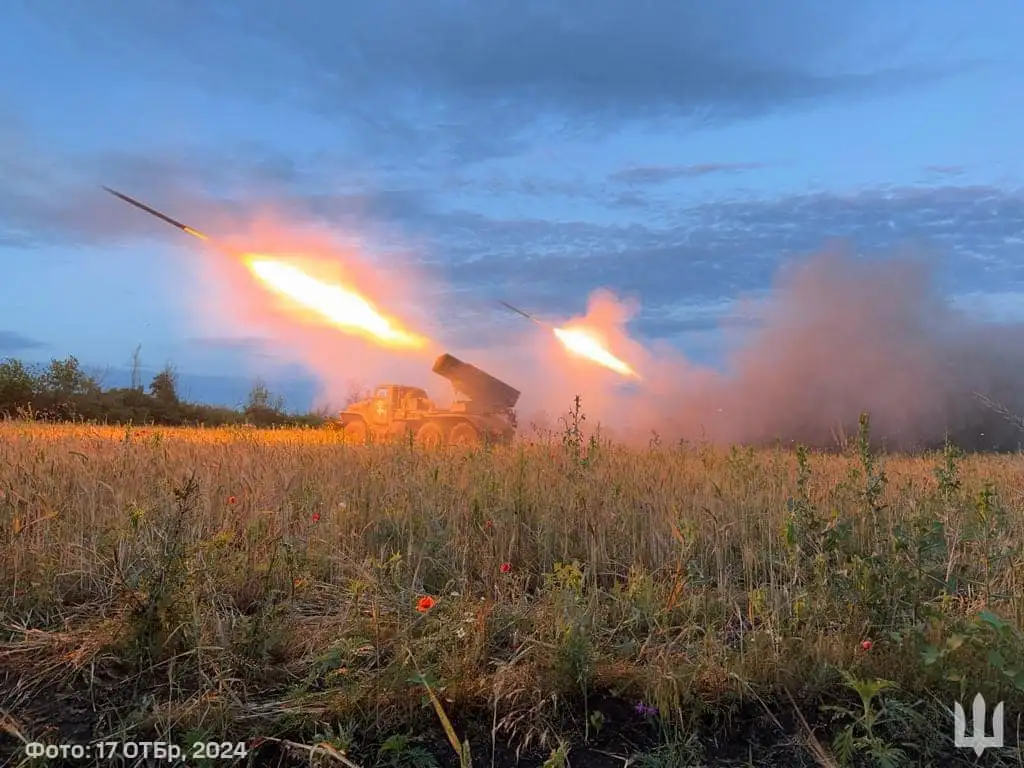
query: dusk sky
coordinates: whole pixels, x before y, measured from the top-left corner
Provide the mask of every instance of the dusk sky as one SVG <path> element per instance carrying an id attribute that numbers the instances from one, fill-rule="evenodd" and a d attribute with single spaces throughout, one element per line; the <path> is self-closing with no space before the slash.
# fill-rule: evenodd
<path id="1" fill-rule="evenodd" d="M 936 263 L 942 288 L 952 301 L 1013 320 L 1024 320 L 1024 101 L 1022 94 L 1024 5 L 1006 0 L 977 3 L 716 0 L 712 2 L 490 1 L 270 2 L 16 0 L 6 4 L 0 45 L 0 354 L 37 362 L 70 354 L 119 378 L 137 344 L 151 369 L 173 360 L 195 399 L 238 400 L 261 367 L 260 341 L 240 328 L 200 327 L 188 317 L 197 243 L 102 193 L 108 184 L 211 232 L 272 200 L 275 210 L 359 240 L 366 258 L 383 266 L 410 259 L 439 286 L 434 314 L 454 352 L 523 321 L 492 306 L 501 297 L 553 319 L 583 313 L 589 293 L 600 286 L 636 300 L 641 308 L 630 329 L 639 339 L 668 341 L 696 359 L 713 360 L 734 300 L 768 290 L 778 267 L 842 238 L 863 251 L 916 249 Z M 299 406 L 310 391 L 297 374 L 277 385 Z"/>

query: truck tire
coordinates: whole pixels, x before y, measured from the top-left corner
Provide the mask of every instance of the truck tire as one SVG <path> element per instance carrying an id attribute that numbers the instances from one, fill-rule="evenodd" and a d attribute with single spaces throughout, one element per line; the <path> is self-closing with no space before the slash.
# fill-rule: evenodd
<path id="1" fill-rule="evenodd" d="M 480 437 L 476 428 L 471 424 L 467 422 L 460 422 L 453 427 L 449 436 L 449 444 L 455 446 L 470 447 L 478 445 L 480 441 Z"/>
<path id="2" fill-rule="evenodd" d="M 418 429 L 415 436 L 416 443 L 422 447 L 427 448 L 435 448 L 444 444 L 444 436 L 441 427 L 435 423 L 431 422 L 427 422 Z"/>
<path id="3" fill-rule="evenodd" d="M 355 420 L 344 426 L 343 432 L 344 442 L 350 444 L 356 444 L 361 445 L 367 443 L 367 426 L 365 422 L 361 420 Z"/>

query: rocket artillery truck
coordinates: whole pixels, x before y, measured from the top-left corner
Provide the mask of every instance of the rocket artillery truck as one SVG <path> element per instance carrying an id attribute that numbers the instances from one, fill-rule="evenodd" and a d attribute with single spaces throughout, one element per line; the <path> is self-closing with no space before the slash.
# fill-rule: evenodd
<path id="1" fill-rule="evenodd" d="M 438 409 L 422 388 L 393 384 L 378 385 L 373 397 L 353 404 L 338 415 L 347 443 L 365 443 L 370 435 L 375 442 L 388 441 L 411 434 L 416 442 L 426 447 L 445 445 L 471 446 L 484 442 L 508 444 L 514 436 L 517 424 L 514 407 L 522 393 L 480 369 L 444 353 L 435 362 L 431 370 L 452 383 L 456 397 L 450 409 Z"/>

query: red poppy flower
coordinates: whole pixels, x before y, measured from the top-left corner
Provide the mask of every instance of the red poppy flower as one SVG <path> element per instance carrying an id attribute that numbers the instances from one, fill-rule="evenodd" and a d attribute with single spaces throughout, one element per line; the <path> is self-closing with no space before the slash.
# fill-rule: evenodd
<path id="1" fill-rule="evenodd" d="M 872 640 L 864 640 L 861 644 L 861 648 L 865 651 L 870 651 L 873 646 Z"/>
<path id="2" fill-rule="evenodd" d="M 227 502 L 230 505 L 234 505 L 236 502 L 236 496 L 232 495 L 228 497 Z"/>
<path id="3" fill-rule="evenodd" d="M 312 521 L 315 523 L 319 522 L 321 518 L 321 516 L 319 512 L 315 512 L 312 516 Z"/>
<path id="4" fill-rule="evenodd" d="M 434 598 L 428 595 L 421 598 L 420 599 L 417 604 L 417 610 L 424 613 L 433 608 L 437 604 Z"/>
<path id="5" fill-rule="evenodd" d="M 506 574 L 510 572 L 512 568 L 511 563 L 507 562 L 503 562 L 500 566 L 500 573 Z"/>

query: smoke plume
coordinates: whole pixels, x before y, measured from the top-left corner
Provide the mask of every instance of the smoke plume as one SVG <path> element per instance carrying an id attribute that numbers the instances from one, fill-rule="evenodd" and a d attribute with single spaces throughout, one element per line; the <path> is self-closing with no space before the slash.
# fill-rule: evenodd
<path id="1" fill-rule="evenodd" d="M 595 296 L 584 322 L 605 323 L 604 332 L 618 336 L 622 356 L 635 363 L 645 379 L 626 392 L 609 377 L 574 376 L 561 365 L 563 383 L 542 399 L 544 410 L 564 413 L 572 400 L 564 396 L 575 382 L 590 423 L 601 422 L 611 433 L 629 441 L 650 440 L 654 432 L 663 440 L 701 440 L 724 444 L 802 443 L 829 448 L 856 434 L 860 413 L 870 413 L 873 437 L 890 448 L 908 450 L 939 446 L 948 436 L 962 447 L 978 449 L 1016 448 L 1024 437 L 1016 426 L 983 402 L 986 397 L 1015 413 L 1024 413 L 1024 325 L 996 323 L 967 315 L 943 299 L 928 263 L 907 256 L 865 260 L 840 249 L 814 254 L 782 272 L 760 310 L 760 325 L 738 340 L 727 353 L 723 371 L 695 365 L 671 348 L 629 349 L 622 326 L 629 310 L 610 311 L 607 291 Z"/>

